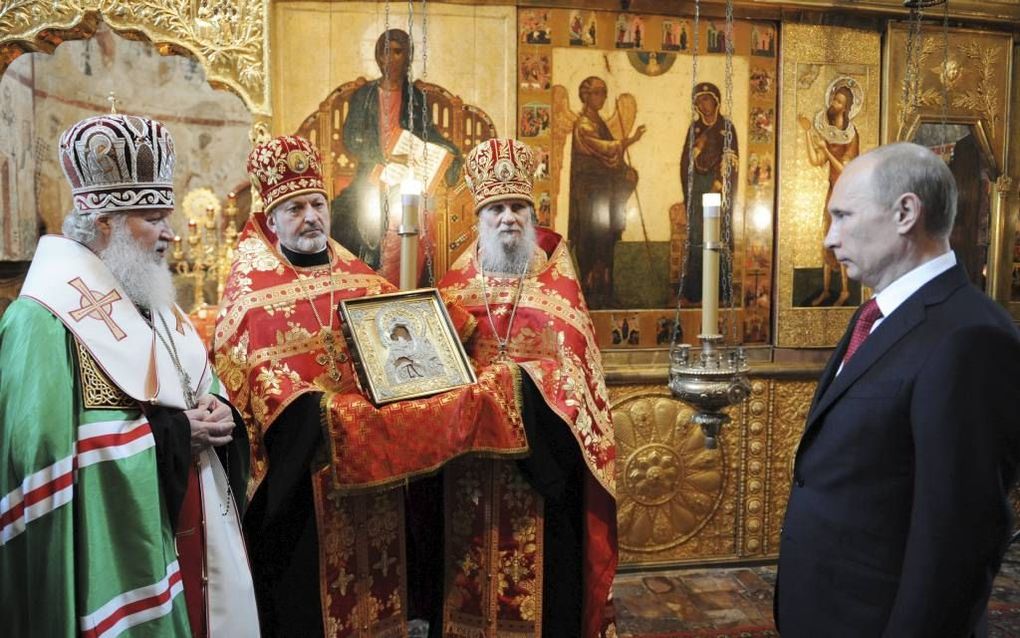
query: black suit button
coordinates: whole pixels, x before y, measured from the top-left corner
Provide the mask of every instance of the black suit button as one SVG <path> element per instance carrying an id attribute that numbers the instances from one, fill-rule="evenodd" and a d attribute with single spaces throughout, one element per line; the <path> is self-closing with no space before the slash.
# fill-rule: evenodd
<path id="1" fill-rule="evenodd" d="M 803 478 L 802 477 L 798 475 L 799 476 L 795 476 L 795 485 L 798 487 L 804 487 L 805 482 Z"/>

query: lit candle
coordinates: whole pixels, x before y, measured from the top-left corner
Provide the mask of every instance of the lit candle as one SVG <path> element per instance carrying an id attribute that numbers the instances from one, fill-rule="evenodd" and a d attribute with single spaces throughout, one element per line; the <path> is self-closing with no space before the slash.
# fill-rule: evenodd
<path id="1" fill-rule="evenodd" d="M 720 227 L 721 193 L 706 193 L 702 195 L 703 218 L 703 259 L 702 282 L 702 318 L 701 335 L 718 335 L 719 284 L 719 252 L 721 247 L 719 243 Z"/>
<path id="2" fill-rule="evenodd" d="M 172 257 L 174 261 L 179 261 L 183 259 L 184 255 L 182 245 L 182 239 L 179 235 L 175 235 L 173 239 L 173 246 Z"/>

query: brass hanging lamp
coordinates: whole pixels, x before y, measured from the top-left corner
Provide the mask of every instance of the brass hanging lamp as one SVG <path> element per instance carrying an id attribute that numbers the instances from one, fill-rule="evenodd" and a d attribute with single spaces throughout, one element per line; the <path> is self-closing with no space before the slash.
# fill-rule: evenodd
<path id="1" fill-rule="evenodd" d="M 749 369 L 745 353 L 741 345 L 727 346 L 718 325 L 718 276 L 711 277 L 711 273 L 717 273 L 720 259 L 724 260 L 723 287 L 727 291 L 730 308 L 729 324 L 733 342 L 737 343 L 736 313 L 733 291 L 733 256 L 730 246 L 735 185 L 731 181 L 731 164 L 737 161 L 733 152 L 732 109 L 733 0 L 727 0 L 725 36 L 725 91 L 724 144 L 721 169 L 722 177 L 722 193 L 706 193 L 703 199 L 704 221 L 702 245 L 705 275 L 702 288 L 702 330 L 698 337 L 702 348 L 695 354 L 689 344 L 680 344 L 680 315 L 691 247 L 690 234 L 686 237 L 674 327 L 671 341 L 668 385 L 674 398 L 690 405 L 696 411 L 691 420 L 700 426 L 705 436 L 705 448 L 716 449 L 722 426 L 732 419 L 724 410 L 743 401 L 750 394 Z M 696 0 L 693 33 L 691 95 L 692 116 L 696 112 L 695 93 L 697 70 L 700 11 L 700 0 Z M 694 164 L 693 135 L 688 135 L 688 175 L 685 205 L 689 214 L 692 209 Z"/>

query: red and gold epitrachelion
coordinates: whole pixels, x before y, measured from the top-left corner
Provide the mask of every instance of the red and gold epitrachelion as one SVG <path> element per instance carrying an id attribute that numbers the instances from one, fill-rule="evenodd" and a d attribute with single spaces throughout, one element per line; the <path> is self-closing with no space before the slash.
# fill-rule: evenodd
<path id="1" fill-rule="evenodd" d="M 563 420 L 576 439 L 587 467 L 584 488 L 585 520 L 583 634 L 586 638 L 614 632 L 609 596 L 617 561 L 614 475 L 615 443 L 600 353 L 566 244 L 557 234 L 538 228 L 538 242 L 544 259 L 524 278 L 515 320 L 511 309 L 518 292 L 518 277 L 487 276 L 483 290 L 474 245 L 465 252 L 439 284 L 443 293 L 477 317 L 478 325 L 467 345 L 468 353 L 481 364 L 493 362 L 499 353 L 498 341 L 508 332 L 507 354 L 531 377 L 549 407 Z M 454 464 L 445 473 L 447 509 L 447 580 L 454 588 L 447 596 L 444 628 L 453 635 L 539 635 L 541 627 L 542 561 L 542 498 L 526 484 L 514 464 L 474 459 Z M 489 504 L 485 510 L 469 508 L 471 501 Z M 491 324 L 486 309 L 485 292 L 492 315 Z M 451 506 L 451 500 L 464 510 Z"/>
<path id="2" fill-rule="evenodd" d="M 520 375 L 513 364 L 494 365 L 479 371 L 479 383 L 427 398 L 375 407 L 361 394 L 335 309 L 341 299 L 392 292 L 393 287 L 335 242 L 329 241 L 330 267 L 294 268 L 280 251 L 262 213 L 251 217 L 240 237 L 236 260 L 229 277 L 215 336 L 216 367 L 234 403 L 245 418 L 252 446 L 252 476 L 249 497 L 258 489 L 268 470 L 263 440 L 288 405 L 304 393 L 322 392 L 323 463 L 311 471 L 319 534 L 320 593 L 327 636 L 375 635 L 403 635 L 406 630 L 406 572 L 404 562 L 404 491 L 392 488 L 417 475 L 432 472 L 456 457 L 467 454 L 519 457 L 528 450 L 520 414 Z M 450 309 L 457 331 L 470 331 L 474 322 L 472 315 Z"/>

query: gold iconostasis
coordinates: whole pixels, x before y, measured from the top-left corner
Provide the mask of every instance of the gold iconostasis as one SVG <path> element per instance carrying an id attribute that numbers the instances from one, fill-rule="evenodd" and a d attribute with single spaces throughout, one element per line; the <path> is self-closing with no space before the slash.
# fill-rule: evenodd
<path id="1" fill-rule="evenodd" d="M 792 456 L 821 363 L 868 292 L 851 280 L 823 246 L 826 199 L 843 163 L 885 141 L 914 140 L 943 154 L 960 183 L 960 212 L 952 244 L 975 282 L 1020 318 L 1020 244 L 1017 238 L 1017 88 L 1014 81 L 1016 2 L 950 1 L 948 21 L 933 9 L 913 39 L 902 3 L 892 0 L 856 3 L 834 27 L 820 24 L 834 10 L 823 0 L 791 0 L 797 22 L 784 21 L 776 2 L 735 2 L 731 26 L 721 1 L 685 2 L 590 2 L 551 0 L 546 7 L 498 2 L 354 2 L 142 0 L 129 13 L 110 0 L 57 3 L 29 0 L 0 10 L 0 312 L 16 294 L 41 233 L 57 232 L 70 200 L 54 152 L 60 131 L 84 116 L 116 108 L 162 119 L 175 137 L 177 157 L 176 267 L 184 299 L 216 306 L 218 276 L 252 204 L 243 162 L 254 138 L 297 132 L 312 139 L 323 153 L 335 237 L 388 277 L 395 272 L 400 179 L 409 173 L 419 176 L 428 192 L 419 283 L 432 284 L 474 239 L 474 213 L 460 170 L 465 155 L 476 143 L 494 136 L 515 136 L 535 148 L 536 221 L 568 237 L 592 314 L 613 397 L 619 456 L 621 558 L 628 565 L 760 559 L 775 556 Z M 732 194 L 725 206 L 724 236 L 733 252 L 722 289 L 721 332 L 750 349 L 752 396 L 736 409 L 717 450 L 705 450 L 700 432 L 665 387 L 667 350 L 673 337 L 695 343 L 700 320 L 700 261 L 691 257 L 700 242 L 700 196 L 727 183 Z M 401 132 L 380 131 L 377 90 L 400 90 Z M 402 58 L 379 56 L 379 50 L 401 51 Z"/>

